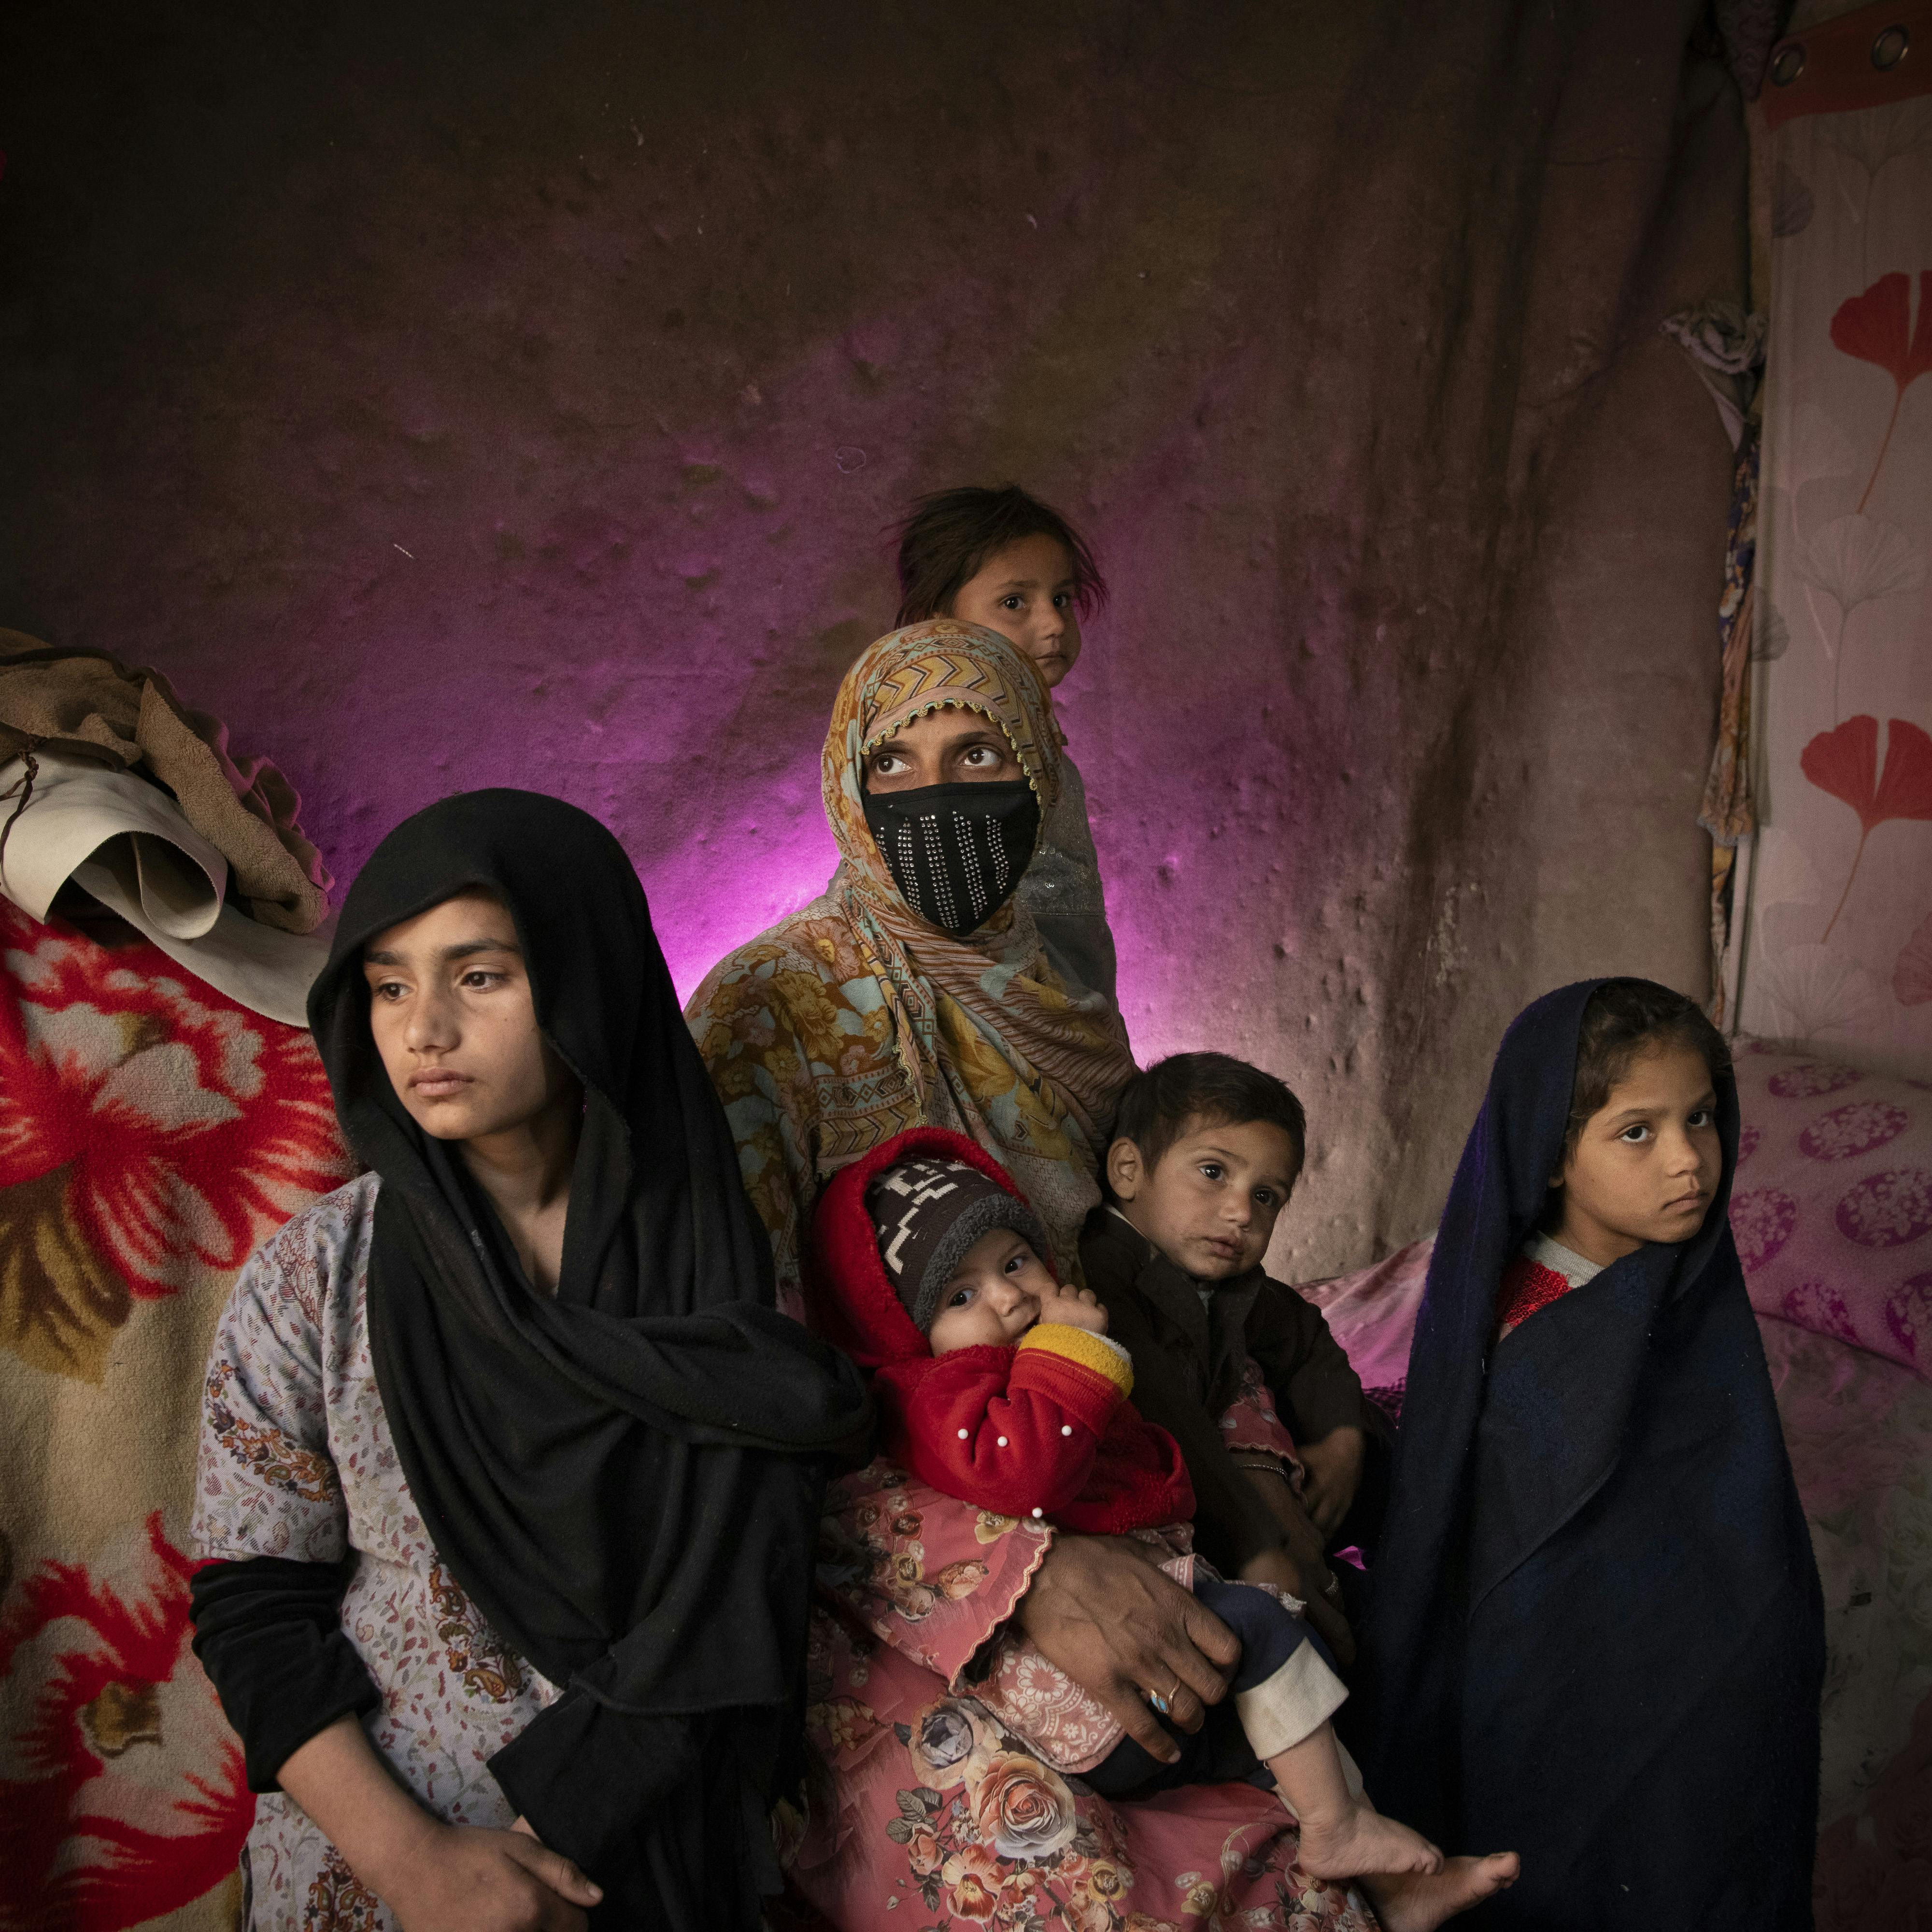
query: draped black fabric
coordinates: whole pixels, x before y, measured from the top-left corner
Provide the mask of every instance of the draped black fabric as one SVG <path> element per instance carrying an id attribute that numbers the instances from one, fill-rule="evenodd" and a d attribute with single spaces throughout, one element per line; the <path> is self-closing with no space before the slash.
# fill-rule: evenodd
<path id="1" fill-rule="evenodd" d="M 1578 1931 L 1696 1926 L 1702 1932 L 1778 1932 L 1810 1925 L 1823 1651 L 1820 1587 L 1726 1214 L 1738 1140 L 1735 1084 L 1717 1082 L 1724 1174 L 1713 1207 L 1692 1240 L 1642 1247 L 1490 1345 L 1501 1275 L 1547 1206 L 1547 1180 L 1560 1164 L 1588 981 L 1554 992 L 1525 1010 L 1506 1034 L 1442 1220 L 1410 1360 L 1389 1512 L 1370 1591 L 1357 1695 L 1343 1714 L 1378 1805 L 1455 1850 L 1520 1852 L 1519 1882 L 1469 1917 L 1472 1924 Z"/>
<path id="2" fill-rule="evenodd" d="M 376 1378 L 406 1479 L 439 1556 L 505 1640 L 569 1692 L 492 1762 L 500 1782 L 546 1842 L 576 1858 L 608 1890 L 599 1922 L 695 1929 L 757 1923 L 758 1889 L 777 1882 L 764 1820 L 774 1781 L 796 1754 L 808 1593 L 826 1460 L 866 1425 L 868 1399 L 850 1363 L 775 1310 L 769 1240 L 744 1194 L 729 1128 L 682 1020 L 637 878 L 619 842 L 586 814 L 545 796 L 499 789 L 448 798 L 403 824 L 381 844 L 348 895 L 330 961 L 310 995 L 310 1016 L 348 1141 L 381 1178 L 368 1296 Z M 513 914 L 544 1035 L 584 1084 L 584 1109 L 556 1296 L 530 1288 L 500 1224 L 452 1148 L 422 1133 L 392 1089 L 372 1039 L 361 952 L 372 936 L 470 887 L 493 890 Z"/>

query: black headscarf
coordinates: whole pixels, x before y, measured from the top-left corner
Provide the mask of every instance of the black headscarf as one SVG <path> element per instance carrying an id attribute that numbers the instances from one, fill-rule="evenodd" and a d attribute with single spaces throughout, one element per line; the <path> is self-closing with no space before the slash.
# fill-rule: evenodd
<path id="1" fill-rule="evenodd" d="M 1518 1883 L 1470 1916 L 1472 1924 L 1590 1931 L 1695 1925 L 1702 1932 L 1776 1932 L 1810 1926 L 1823 1652 L 1820 1587 L 1726 1214 L 1739 1134 L 1735 1083 L 1716 1081 L 1723 1174 L 1712 1207 L 1691 1240 L 1640 1248 L 1491 1345 L 1501 1276 L 1546 1208 L 1549 1178 L 1562 1165 L 1580 1026 L 1594 981 L 1568 986 L 1532 1004 L 1508 1029 L 1442 1218 L 1410 1360 L 1390 1509 L 1373 1574 L 1354 1724 L 1377 1806 L 1460 1852 L 1520 1851 Z"/>
<path id="2" fill-rule="evenodd" d="M 380 1178 L 368 1294 L 375 1377 L 406 1477 L 437 1554 L 506 1641 L 568 1693 L 491 1761 L 500 1783 L 547 1844 L 572 1856 L 607 1888 L 600 1922 L 692 1929 L 757 1924 L 759 1893 L 777 1884 L 766 1818 L 770 1796 L 795 1760 L 808 1588 L 826 1459 L 865 1424 L 867 1397 L 849 1362 L 776 1310 L 769 1240 L 743 1192 L 732 1135 L 682 1019 L 636 874 L 618 841 L 587 814 L 544 795 L 497 789 L 449 798 L 408 820 L 385 838 L 348 893 L 329 963 L 310 993 L 310 1018 L 347 1139 Z M 474 887 L 496 893 L 514 917 L 543 1034 L 583 1084 L 585 1105 L 556 1295 L 531 1288 L 499 1220 L 452 1148 L 422 1133 L 398 1099 L 373 1041 L 362 952 L 374 934 Z"/>

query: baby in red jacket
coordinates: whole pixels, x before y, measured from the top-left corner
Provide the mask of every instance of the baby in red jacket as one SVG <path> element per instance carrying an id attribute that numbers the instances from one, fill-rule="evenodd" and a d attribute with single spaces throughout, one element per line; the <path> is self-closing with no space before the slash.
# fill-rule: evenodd
<path id="1" fill-rule="evenodd" d="M 822 1324 L 872 1372 L 886 1450 L 932 1486 L 992 1511 L 1102 1534 L 1186 1522 L 1194 1496 L 1178 1444 L 1132 1407 L 1132 1366 L 1126 1351 L 1107 1337 L 1107 1315 L 1094 1294 L 1058 1282 L 1044 1258 L 1050 1250 L 1037 1219 L 1005 1171 L 969 1139 L 927 1127 L 903 1133 L 840 1172 L 829 1185 L 814 1222 L 812 1284 Z M 1196 1560 L 1196 1593 L 1243 1642 L 1231 1703 L 1214 1706 L 1199 1733 L 1173 1732 L 1184 1757 L 1167 1767 L 1127 1738 L 1084 1778 L 1109 1797 L 1247 1777 L 1274 1784 L 1300 1821 L 1301 1868 L 1320 1879 L 1439 1871 L 1442 1854 L 1414 1832 L 1374 1811 L 1328 1722 L 1347 1694 L 1309 1626 L 1266 1588 L 1222 1580 Z"/>

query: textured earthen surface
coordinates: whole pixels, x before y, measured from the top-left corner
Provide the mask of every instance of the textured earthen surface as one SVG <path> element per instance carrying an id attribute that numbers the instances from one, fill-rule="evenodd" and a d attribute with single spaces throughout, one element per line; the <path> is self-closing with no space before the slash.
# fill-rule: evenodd
<path id="1" fill-rule="evenodd" d="M 398 818 L 447 790 L 496 782 L 555 790 L 604 816 L 640 865 L 680 983 L 817 887 L 831 861 L 817 797 L 817 750 L 838 674 L 892 612 L 883 526 L 921 489 L 1017 478 L 1062 505 L 1092 537 L 1114 592 L 1062 698 L 1094 804 L 1139 1050 L 1222 1045 L 1273 1065 L 1303 1090 L 1316 1127 L 1314 1167 L 1275 1258 L 1303 1276 L 1363 1262 L 1432 1219 L 1504 1018 L 1530 995 L 1585 972 L 1631 969 L 1703 991 L 1706 844 L 1694 820 L 1715 706 L 1714 632 L 1730 457 L 1712 410 L 1657 322 L 1676 306 L 1742 290 L 1742 140 L 1736 97 L 1716 62 L 1685 53 L 1688 4 L 447 4 L 275 9 L 15 2 L 0 35 L 0 622 L 154 663 L 296 782 L 309 829 L 344 875 Z"/>

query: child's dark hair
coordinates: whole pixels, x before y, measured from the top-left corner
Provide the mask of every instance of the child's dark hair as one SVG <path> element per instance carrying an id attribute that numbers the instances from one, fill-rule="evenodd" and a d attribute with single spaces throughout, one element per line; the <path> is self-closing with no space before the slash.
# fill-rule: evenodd
<path id="1" fill-rule="evenodd" d="M 1064 545 L 1072 561 L 1075 602 L 1083 616 L 1105 600 L 1107 589 L 1088 545 L 1062 515 L 1014 484 L 999 488 L 964 487 L 930 494 L 919 500 L 898 529 L 898 572 L 902 596 L 896 628 L 949 614 L 952 599 L 992 556 L 1012 544 L 1035 536 L 1047 536 Z"/>
<path id="2" fill-rule="evenodd" d="M 1133 1142 L 1150 1172 L 1192 1122 L 1226 1126 L 1258 1121 L 1275 1125 L 1286 1132 L 1294 1144 L 1298 1161 L 1306 1156 L 1306 1120 L 1302 1102 L 1278 1077 L 1229 1055 L 1208 1051 L 1169 1055 L 1136 1076 L 1124 1088 L 1117 1106 L 1112 1137 Z"/>
<path id="3" fill-rule="evenodd" d="M 1587 1001 L 1580 1029 L 1572 1100 L 1564 1144 L 1566 1157 L 1574 1150 L 1585 1124 L 1607 1103 L 1612 1089 L 1625 1077 L 1640 1054 L 1655 1046 L 1678 1044 L 1694 1048 L 1703 1057 L 1714 1084 L 1729 1074 L 1732 1058 L 1725 1039 L 1693 999 L 1655 982 L 1633 977 L 1604 982 Z"/>

